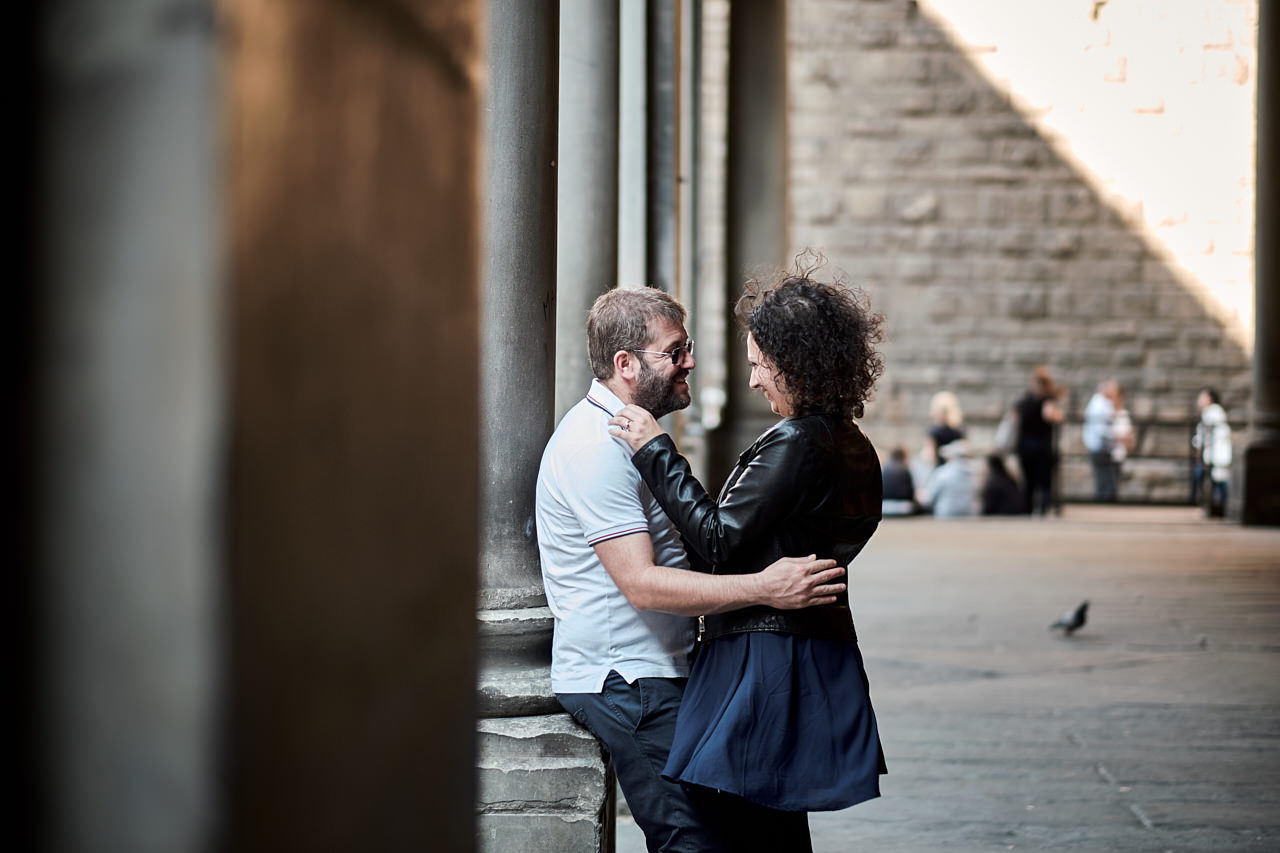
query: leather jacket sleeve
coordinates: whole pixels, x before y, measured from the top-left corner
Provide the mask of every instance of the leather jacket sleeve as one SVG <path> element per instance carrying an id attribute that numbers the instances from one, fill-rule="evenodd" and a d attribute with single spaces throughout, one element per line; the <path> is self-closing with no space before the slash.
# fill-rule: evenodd
<path id="1" fill-rule="evenodd" d="M 783 423 L 758 441 L 747 451 L 726 487 L 720 503 L 709 496 L 670 437 L 662 434 L 635 452 L 632 461 L 660 505 L 682 533 L 687 547 L 705 562 L 718 566 L 732 561 L 745 548 L 767 544 L 762 550 L 772 555 L 777 548 L 771 536 L 785 517 L 804 509 L 804 499 L 815 477 L 813 454 L 805 451 L 805 442 Z"/>

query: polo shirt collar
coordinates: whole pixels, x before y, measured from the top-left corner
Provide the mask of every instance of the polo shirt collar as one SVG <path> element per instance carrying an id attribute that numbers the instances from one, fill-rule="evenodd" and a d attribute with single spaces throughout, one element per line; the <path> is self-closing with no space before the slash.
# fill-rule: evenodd
<path id="1" fill-rule="evenodd" d="M 592 405 L 606 413 L 611 417 L 617 413 L 625 404 L 597 378 L 594 378 L 587 393 L 586 398 Z"/>

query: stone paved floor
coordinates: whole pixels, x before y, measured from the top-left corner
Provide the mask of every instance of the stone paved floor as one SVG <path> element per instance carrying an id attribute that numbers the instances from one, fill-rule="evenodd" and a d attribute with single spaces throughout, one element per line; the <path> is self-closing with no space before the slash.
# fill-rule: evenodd
<path id="1" fill-rule="evenodd" d="M 815 850 L 920 853 L 1016 850 L 1125 851 L 1280 851 L 1280 531 L 1205 520 L 1194 509 L 1069 506 L 1061 518 L 952 521 L 897 519 L 886 522 L 853 568 L 852 599 L 889 766 L 879 800 L 811 818 Z M 1083 599 L 1091 600 L 1089 623 L 1070 639 L 1047 630 L 1048 622 Z M 625 816 L 619 822 L 617 853 L 643 852 L 643 837 Z"/>

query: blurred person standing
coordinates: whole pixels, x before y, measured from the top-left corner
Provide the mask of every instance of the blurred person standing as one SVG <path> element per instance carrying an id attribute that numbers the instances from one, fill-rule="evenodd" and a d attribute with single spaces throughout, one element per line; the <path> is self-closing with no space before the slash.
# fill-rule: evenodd
<path id="1" fill-rule="evenodd" d="M 1088 453 L 1094 481 L 1094 500 L 1100 502 L 1111 502 L 1117 500 L 1118 486 L 1118 467 L 1114 458 L 1114 429 L 1116 417 L 1116 403 L 1119 392 L 1117 381 L 1109 378 L 1100 382 L 1084 410 L 1081 439 Z"/>
<path id="2" fill-rule="evenodd" d="M 1226 508 L 1232 459 L 1232 446 L 1231 429 L 1218 392 L 1213 387 L 1204 387 L 1198 392 L 1197 402 L 1200 418 L 1191 442 L 1197 453 L 1197 464 L 1193 478 L 1193 500 L 1203 499 L 1205 514 L 1212 517 L 1224 517 Z"/>
<path id="3" fill-rule="evenodd" d="M 1130 414 L 1125 406 L 1123 391 L 1117 384 L 1113 400 L 1115 411 L 1110 430 L 1112 461 L 1117 493 L 1122 476 L 1124 463 L 1130 453 L 1136 448 L 1137 438 Z"/>
<path id="4" fill-rule="evenodd" d="M 1031 373 L 1030 387 L 1014 404 L 1018 420 L 1016 451 L 1022 473 L 1025 499 L 1028 513 L 1045 516 L 1053 502 L 1054 475 L 1057 461 L 1056 428 L 1065 417 L 1058 401 L 1063 391 L 1055 383 L 1047 367 L 1040 366 Z"/>

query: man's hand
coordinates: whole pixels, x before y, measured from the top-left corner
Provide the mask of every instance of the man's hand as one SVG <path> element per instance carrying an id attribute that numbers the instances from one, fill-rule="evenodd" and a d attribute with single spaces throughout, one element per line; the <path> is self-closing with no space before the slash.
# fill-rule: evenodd
<path id="1" fill-rule="evenodd" d="M 835 603 L 837 594 L 846 589 L 846 584 L 838 580 L 846 575 L 846 570 L 831 559 L 816 559 L 815 554 L 803 558 L 785 557 L 772 564 L 760 573 L 759 577 L 764 586 L 765 603 L 778 609 L 798 609 L 811 606 Z"/>

